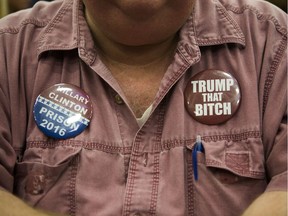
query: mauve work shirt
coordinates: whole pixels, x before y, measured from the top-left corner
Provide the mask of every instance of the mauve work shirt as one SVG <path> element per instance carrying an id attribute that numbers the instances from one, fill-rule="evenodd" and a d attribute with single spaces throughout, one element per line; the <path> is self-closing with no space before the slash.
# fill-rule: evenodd
<path id="1" fill-rule="evenodd" d="M 83 6 L 80 0 L 66 0 L 37 4 L 34 8 L 10 15 L 0 20 L 0 184 L 3 189 L 10 191 L 35 207 L 74 215 L 108 215 L 157 215 L 170 216 L 196 215 L 239 216 L 255 198 L 267 191 L 286 191 L 287 174 L 286 113 L 286 73 L 287 43 L 286 14 L 266 2 L 255 0 L 196 0 L 193 13 L 179 32 L 179 41 L 173 61 L 165 73 L 148 118 L 143 125 L 139 126 L 119 86 L 99 57 L 83 13 Z M 70 83 L 79 87 L 89 94 L 93 107 L 93 116 L 89 126 L 79 135 L 73 138 L 60 140 L 49 138 L 40 131 L 34 121 L 33 108 L 37 96 L 46 89 L 58 83 Z M 221 124 L 209 125 L 198 122 L 186 111 L 184 91 L 192 76 L 208 69 L 228 72 L 237 80 L 241 91 L 241 102 L 238 110 L 232 118 Z M 198 152 L 198 181 L 195 180 L 192 158 L 192 151 L 197 135 L 201 136 L 205 152 Z"/>

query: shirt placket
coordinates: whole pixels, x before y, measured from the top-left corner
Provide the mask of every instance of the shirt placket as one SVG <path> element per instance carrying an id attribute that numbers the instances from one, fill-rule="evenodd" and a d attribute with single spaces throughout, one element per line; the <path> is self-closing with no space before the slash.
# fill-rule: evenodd
<path id="1" fill-rule="evenodd" d="M 134 215 L 156 215 L 157 200 L 159 181 L 159 164 L 161 148 L 161 139 L 163 126 L 164 112 L 163 106 L 154 113 L 154 118 L 150 118 L 146 124 L 139 130 L 135 137 L 130 158 L 124 203 L 123 215 L 127 216 Z"/>

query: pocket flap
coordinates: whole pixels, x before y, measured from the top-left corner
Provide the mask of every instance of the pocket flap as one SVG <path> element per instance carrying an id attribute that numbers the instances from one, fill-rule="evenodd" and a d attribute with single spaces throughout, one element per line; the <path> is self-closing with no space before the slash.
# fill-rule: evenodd
<path id="1" fill-rule="evenodd" d="M 249 138 L 241 141 L 225 140 L 214 141 L 210 140 L 201 140 L 205 150 L 205 163 L 207 167 L 220 169 L 231 172 L 239 176 L 243 177 L 247 177 L 257 179 L 265 179 L 264 158 L 263 146 L 260 138 Z"/>

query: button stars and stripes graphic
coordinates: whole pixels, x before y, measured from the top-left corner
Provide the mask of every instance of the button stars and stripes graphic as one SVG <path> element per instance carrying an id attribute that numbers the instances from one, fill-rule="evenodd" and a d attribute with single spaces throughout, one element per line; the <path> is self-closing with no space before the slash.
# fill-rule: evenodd
<path id="1" fill-rule="evenodd" d="M 69 118 L 75 116 L 77 116 L 79 121 L 83 124 L 87 126 L 89 125 L 90 120 L 82 116 L 79 116 L 79 114 L 75 112 L 71 111 L 60 105 L 48 99 L 41 96 L 39 96 L 37 100 L 39 102 L 51 108 L 52 109 L 61 113 Z"/>

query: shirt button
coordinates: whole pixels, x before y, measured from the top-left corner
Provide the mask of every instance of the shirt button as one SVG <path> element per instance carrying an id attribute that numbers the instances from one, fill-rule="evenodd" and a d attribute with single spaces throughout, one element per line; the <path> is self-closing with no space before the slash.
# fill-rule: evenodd
<path id="1" fill-rule="evenodd" d="M 114 98 L 115 102 L 119 105 L 125 104 L 124 103 L 124 102 L 122 98 L 121 98 L 119 94 L 116 94 Z"/>

